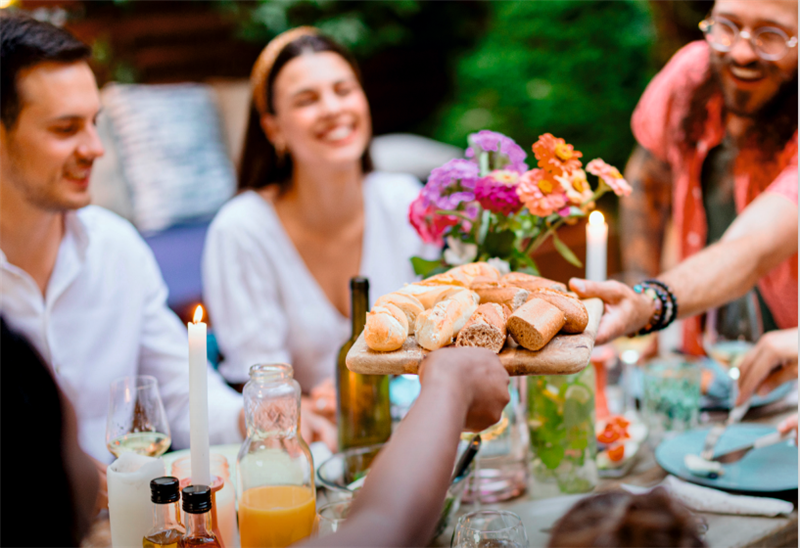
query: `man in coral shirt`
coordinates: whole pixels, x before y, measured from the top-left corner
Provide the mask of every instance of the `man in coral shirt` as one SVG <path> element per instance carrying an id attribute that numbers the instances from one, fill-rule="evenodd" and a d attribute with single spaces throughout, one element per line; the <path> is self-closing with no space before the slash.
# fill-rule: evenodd
<path id="1" fill-rule="evenodd" d="M 678 255 L 682 261 L 720 238 L 736 216 L 762 192 L 772 193 L 797 204 L 798 22 L 796 2 L 718 0 L 708 18 L 700 24 L 707 40 L 689 44 L 679 51 L 649 85 L 633 115 L 632 128 L 638 143 L 624 174 L 636 191 L 621 204 L 623 262 L 626 270 L 652 276 L 659 272 L 664 230 L 670 216 L 678 237 Z M 765 329 L 797 327 L 797 257 L 796 253 L 775 267 L 759 280 L 757 288 Z M 691 318 L 684 322 L 684 351 L 701 352 L 699 318 Z"/>

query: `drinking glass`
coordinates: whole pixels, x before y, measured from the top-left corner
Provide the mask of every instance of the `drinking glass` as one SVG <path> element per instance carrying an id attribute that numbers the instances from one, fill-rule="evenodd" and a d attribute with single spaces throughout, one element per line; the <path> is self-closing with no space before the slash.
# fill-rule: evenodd
<path id="1" fill-rule="evenodd" d="M 316 516 L 312 536 L 321 537 L 325 537 L 338 531 L 344 523 L 350 510 L 352 502 L 352 498 L 328 503 L 320 508 Z"/>
<path id="2" fill-rule="evenodd" d="M 171 443 L 170 430 L 161 398 L 159 392 L 157 379 L 151 376 L 133 376 L 120 378 L 113 381 L 110 386 L 109 405 L 106 430 L 106 442 L 108 450 L 117 457 L 127 451 L 147 456 L 156 457 L 166 452 Z"/>
<path id="3" fill-rule="evenodd" d="M 456 524 L 451 541 L 451 548 L 528 548 L 528 541 L 526 531 L 520 517 L 510 511 L 484 510 L 462 515 Z"/>
<path id="4" fill-rule="evenodd" d="M 657 359 L 647 365 L 644 372 L 643 415 L 649 429 L 650 443 L 654 447 L 664 439 L 697 426 L 700 406 L 700 388 L 701 370 L 698 364 L 688 360 L 677 358 Z"/>
<path id="5" fill-rule="evenodd" d="M 708 355 L 726 368 L 731 379 L 738 380 L 740 374 L 738 366 L 742 358 L 754 345 L 763 333 L 763 328 L 759 305 L 755 292 L 751 291 L 746 295 L 721 307 L 707 312 L 703 340 L 703 346 Z"/>

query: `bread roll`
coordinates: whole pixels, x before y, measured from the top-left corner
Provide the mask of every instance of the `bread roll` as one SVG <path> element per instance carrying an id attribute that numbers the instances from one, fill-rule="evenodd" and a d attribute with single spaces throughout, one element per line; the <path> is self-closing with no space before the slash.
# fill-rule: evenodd
<path id="1" fill-rule="evenodd" d="M 381 306 L 376 306 L 368 313 L 364 330 L 365 342 L 370 349 L 378 351 L 392 351 L 401 348 L 408 335 L 408 325 L 405 313 L 395 305 L 387 303 Z"/>
<path id="2" fill-rule="evenodd" d="M 532 293 L 532 298 L 537 298 L 546 301 L 560 309 L 565 315 L 565 323 L 562 328 L 562 332 L 567 333 L 581 333 L 585 330 L 589 320 L 588 313 L 585 306 L 579 299 L 568 294 L 549 289 L 542 289 Z"/>
<path id="3" fill-rule="evenodd" d="M 448 274 L 459 273 L 467 276 L 471 278 L 484 277 L 494 280 L 499 280 L 501 275 L 498 269 L 485 262 L 475 262 L 455 267 L 446 272 Z"/>
<path id="4" fill-rule="evenodd" d="M 530 294 L 528 290 L 523 289 L 498 283 L 485 283 L 473 285 L 471 289 L 479 295 L 481 304 L 486 303 L 496 303 L 502 305 L 507 305 L 513 312 L 527 301 Z"/>
<path id="5" fill-rule="evenodd" d="M 424 311 L 424 307 L 418 299 L 412 295 L 396 292 L 381 296 L 376 302 L 374 306 L 379 306 L 387 304 L 391 304 L 403 311 L 406 317 L 408 325 L 408 335 L 413 334 L 417 315 Z"/>
<path id="6" fill-rule="evenodd" d="M 440 285 L 424 286 L 417 284 L 408 284 L 395 293 L 407 294 L 416 297 L 426 310 L 434 306 L 439 300 L 441 295 L 454 288 L 460 286 L 446 285 Z"/>
<path id="7" fill-rule="evenodd" d="M 544 288 L 552 289 L 565 292 L 567 289 L 565 285 L 561 283 L 541 277 L 518 272 L 513 272 L 503 276 L 500 281 L 505 284 L 531 291 Z"/>
<path id="8" fill-rule="evenodd" d="M 457 337 L 456 346 L 467 346 L 488 348 L 497 354 L 503 347 L 507 338 L 506 323 L 506 308 L 496 303 L 486 303 L 479 306 L 464 326 L 459 332 Z"/>
<path id="9" fill-rule="evenodd" d="M 460 330 L 477 308 L 478 296 L 472 291 L 463 291 L 450 298 L 443 300 L 417 316 L 415 331 L 416 340 L 421 347 L 431 351 L 451 344 Z"/>
<path id="10" fill-rule="evenodd" d="M 469 287 L 472 278 L 460 272 L 447 272 L 432 276 L 417 282 L 418 285 L 427 286 L 450 285 L 460 286 L 465 288 Z"/>
<path id="11" fill-rule="evenodd" d="M 514 312 L 509 318 L 507 324 L 507 329 L 517 343 L 528 350 L 537 351 L 544 347 L 565 324 L 565 315 L 559 308 L 541 299 L 533 298 Z"/>

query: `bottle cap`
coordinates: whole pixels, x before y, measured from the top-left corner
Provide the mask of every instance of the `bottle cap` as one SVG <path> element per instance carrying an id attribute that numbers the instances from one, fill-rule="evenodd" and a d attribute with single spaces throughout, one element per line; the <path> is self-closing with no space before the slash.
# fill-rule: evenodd
<path id="1" fill-rule="evenodd" d="M 180 500 L 179 481 L 176 477 L 168 476 L 153 479 L 150 483 L 151 495 L 151 502 L 158 504 L 166 504 L 175 502 Z"/>
<path id="2" fill-rule="evenodd" d="M 363 277 L 353 277 L 350 281 L 351 290 L 355 290 L 357 288 L 362 288 L 369 289 L 369 282 L 367 278 Z"/>
<path id="3" fill-rule="evenodd" d="M 212 506 L 211 499 L 211 491 L 209 487 L 205 485 L 191 485 L 186 487 L 182 491 L 182 507 L 185 512 L 193 514 L 198 514 L 205 513 L 211 510 Z"/>

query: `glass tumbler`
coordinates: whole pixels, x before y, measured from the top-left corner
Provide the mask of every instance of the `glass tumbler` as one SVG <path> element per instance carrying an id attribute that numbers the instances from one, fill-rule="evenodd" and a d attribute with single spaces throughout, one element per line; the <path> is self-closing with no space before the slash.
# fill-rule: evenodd
<path id="1" fill-rule="evenodd" d="M 451 542 L 451 548 L 528 548 L 528 541 L 526 531 L 520 517 L 512 512 L 491 510 L 484 510 L 466 514 L 460 517 L 455 527 Z"/>
<path id="2" fill-rule="evenodd" d="M 662 441 L 697 426 L 700 406 L 701 369 L 698 364 L 679 358 L 666 358 L 652 361 L 645 367 L 643 379 L 643 417 L 649 429 L 649 442 L 654 448 Z"/>
<path id="3" fill-rule="evenodd" d="M 323 506 L 318 510 L 314 526 L 314 536 L 319 537 L 325 537 L 338 531 L 344 523 L 350 510 L 352 503 L 352 498 L 332 502 Z"/>

